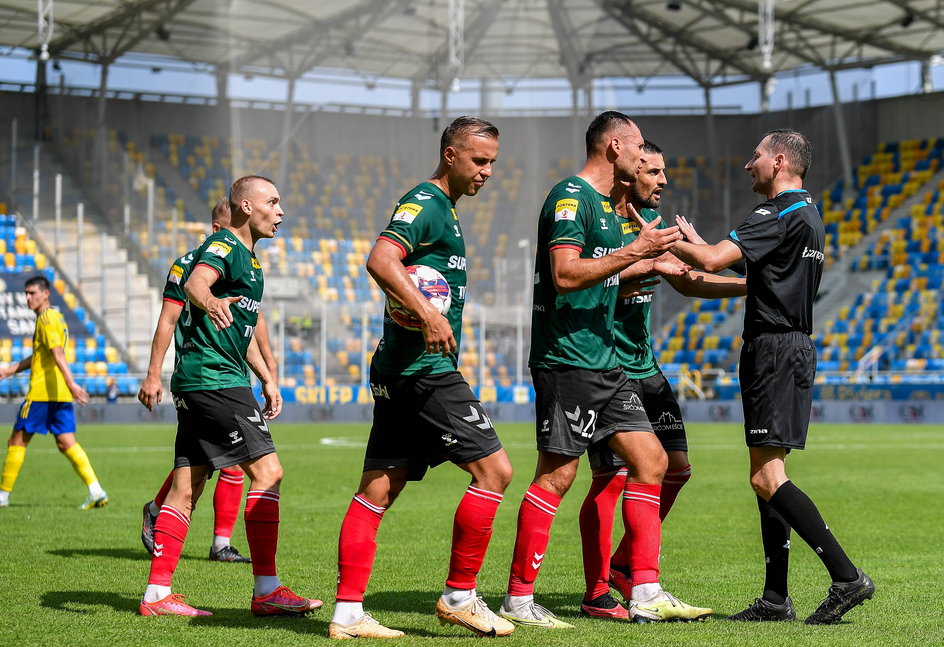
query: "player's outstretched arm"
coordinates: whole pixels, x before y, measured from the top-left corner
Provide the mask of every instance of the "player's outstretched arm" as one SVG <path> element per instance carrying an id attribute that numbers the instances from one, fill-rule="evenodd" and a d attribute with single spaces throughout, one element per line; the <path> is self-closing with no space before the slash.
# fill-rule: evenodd
<path id="1" fill-rule="evenodd" d="M 746 279 L 739 277 L 721 276 L 704 272 L 695 271 L 683 276 L 665 277 L 672 287 L 683 296 L 710 299 L 745 296 L 747 292 Z"/>
<path id="2" fill-rule="evenodd" d="M 241 296 L 217 298 L 211 293 L 211 287 L 219 279 L 219 274 L 213 269 L 205 265 L 197 265 L 192 271 L 190 276 L 184 286 L 184 290 L 189 300 L 195 305 L 205 311 L 217 331 L 227 328 L 233 323 L 233 316 L 229 308 L 231 304 L 241 300 Z"/>
<path id="3" fill-rule="evenodd" d="M 25 370 L 29 369 L 31 365 L 32 355 L 30 355 L 22 359 L 18 362 L 8 364 L 0 369 L 0 379 L 5 379 Z"/>
<path id="4" fill-rule="evenodd" d="M 282 398 L 276 381 L 269 371 L 262 357 L 257 340 L 253 336 L 247 349 L 246 360 L 247 364 L 259 379 L 262 385 L 262 393 L 265 400 L 265 406 L 262 413 L 266 419 L 274 419 L 280 414 L 282 406 Z"/>
<path id="5" fill-rule="evenodd" d="M 672 252 L 676 257 L 694 267 L 701 268 L 707 272 L 714 273 L 725 269 L 744 258 L 742 250 L 735 244 L 729 240 L 723 240 L 715 245 L 701 245 L 680 241 L 673 247 Z"/>
<path id="6" fill-rule="evenodd" d="M 150 411 L 157 405 L 161 403 L 162 395 L 161 370 L 166 353 L 172 339 L 174 330 L 184 307 L 178 303 L 164 299 L 152 341 L 147 375 L 138 392 L 138 400 Z"/>
<path id="7" fill-rule="evenodd" d="M 62 346 L 55 346 L 50 348 L 51 353 L 58 368 L 63 376 L 67 386 L 76 402 L 81 405 L 87 404 L 89 400 L 89 394 L 75 381 L 65 357 Z"/>
<path id="8" fill-rule="evenodd" d="M 427 353 L 441 353 L 445 355 L 456 352 L 457 346 L 452 330 L 447 319 L 433 306 L 423 296 L 407 274 L 402 263 L 403 254 L 400 248 L 380 237 L 373 246 L 367 261 L 367 270 L 386 294 L 409 310 L 422 322 L 422 329 Z"/>

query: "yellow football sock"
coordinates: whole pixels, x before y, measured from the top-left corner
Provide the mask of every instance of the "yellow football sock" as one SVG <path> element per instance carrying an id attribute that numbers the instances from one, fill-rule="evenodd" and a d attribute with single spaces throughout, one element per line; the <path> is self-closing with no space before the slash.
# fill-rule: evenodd
<path id="1" fill-rule="evenodd" d="M 0 478 L 0 490 L 12 491 L 15 482 L 25 459 L 26 447 L 18 445 L 12 445 L 7 448 L 6 458 L 3 465 L 2 474 Z"/>
<path id="2" fill-rule="evenodd" d="M 78 475 L 82 478 L 86 486 L 98 481 L 87 454 L 77 442 L 64 452 L 65 456 L 69 459 Z"/>

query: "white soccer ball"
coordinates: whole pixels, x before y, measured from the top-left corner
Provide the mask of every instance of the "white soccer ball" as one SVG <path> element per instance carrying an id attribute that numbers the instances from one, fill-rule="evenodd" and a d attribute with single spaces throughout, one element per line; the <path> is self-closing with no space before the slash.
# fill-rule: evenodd
<path id="1" fill-rule="evenodd" d="M 405 267 L 408 275 L 424 297 L 443 315 L 447 313 L 451 305 L 451 290 L 445 277 L 436 269 L 422 265 L 413 265 Z M 411 312 L 399 303 L 388 297 L 386 301 L 386 311 L 394 322 L 407 330 L 418 331 L 422 329 L 421 321 L 415 317 Z"/>

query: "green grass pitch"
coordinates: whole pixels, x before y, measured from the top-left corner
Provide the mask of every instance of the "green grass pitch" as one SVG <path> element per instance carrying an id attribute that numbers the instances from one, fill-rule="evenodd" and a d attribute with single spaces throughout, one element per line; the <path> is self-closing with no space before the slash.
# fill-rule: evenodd
<path id="1" fill-rule="evenodd" d="M 336 576 L 336 548 L 339 525 L 359 478 L 367 425 L 271 425 L 286 475 L 282 491 L 279 568 L 282 581 L 304 595 L 325 599 L 325 608 L 306 618 L 257 620 L 248 611 L 252 577 L 248 565 L 209 563 L 206 558 L 212 536 L 212 486 L 198 506 L 173 586 L 192 603 L 215 613 L 210 618 L 138 617 L 137 604 L 145 586 L 149 562 L 139 540 L 141 505 L 153 496 L 171 464 L 174 430 L 168 426 L 82 426 L 79 436 L 112 500 L 106 508 L 84 512 L 75 509 L 85 496 L 84 487 L 47 436 L 34 439 L 8 509 L 0 509 L 0 645 L 124 646 L 303 645 L 326 642 Z M 560 509 L 537 588 L 537 599 L 577 628 L 556 633 L 519 628 L 506 642 L 522 645 L 769 646 L 944 645 L 944 505 L 944 426 L 814 425 L 808 450 L 791 455 L 789 474 L 814 500 L 850 554 L 877 582 L 876 598 L 851 612 L 840 626 L 810 628 L 800 623 L 765 625 L 728 623 L 716 618 L 697 624 L 639 625 L 581 618 L 577 614 L 583 590 L 577 515 L 589 479 L 586 465 Z M 663 527 L 662 585 L 688 603 L 711 607 L 720 615 L 737 612 L 761 592 L 763 565 L 754 497 L 747 482 L 747 455 L 738 425 L 689 425 L 693 476 Z M 424 482 L 409 485 L 380 528 L 378 557 L 365 605 L 381 622 L 409 633 L 396 644 L 467 644 L 476 638 L 458 627 L 440 627 L 432 613 L 446 574 L 453 511 L 466 486 L 466 475 L 446 464 L 430 472 Z M 518 505 L 534 469 L 533 427 L 525 424 L 502 424 L 497 427 L 517 472 L 499 512 L 491 545 L 479 582 L 479 592 L 495 610 L 506 585 Z M 790 589 L 801 618 L 814 610 L 829 586 L 825 568 L 794 533 Z M 233 542 L 243 553 L 249 552 L 240 520 Z"/>

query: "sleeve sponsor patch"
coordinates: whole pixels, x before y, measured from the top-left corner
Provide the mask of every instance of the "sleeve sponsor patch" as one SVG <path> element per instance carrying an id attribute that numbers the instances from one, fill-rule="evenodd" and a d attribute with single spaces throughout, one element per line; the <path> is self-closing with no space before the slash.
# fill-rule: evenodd
<path id="1" fill-rule="evenodd" d="M 224 258 L 231 253 L 232 247 L 227 243 L 220 241 L 216 241 L 207 246 L 206 252 L 212 254 L 216 255 L 221 258 Z"/>
<path id="2" fill-rule="evenodd" d="M 638 224 L 634 222 L 621 222 L 621 230 L 623 234 L 627 234 L 640 231 L 640 228 Z"/>
<path id="3" fill-rule="evenodd" d="M 423 206 L 413 203 L 408 203 L 398 206 L 392 219 L 394 221 L 402 221 L 408 224 L 412 223 L 423 208 Z"/>
<path id="4" fill-rule="evenodd" d="M 180 285 L 182 280 L 183 270 L 180 266 L 175 264 L 170 270 L 167 278 L 168 282 Z"/>
<path id="5" fill-rule="evenodd" d="M 555 222 L 563 220 L 575 221 L 578 208 L 578 201 L 575 199 L 561 199 L 556 203 L 555 210 Z"/>

